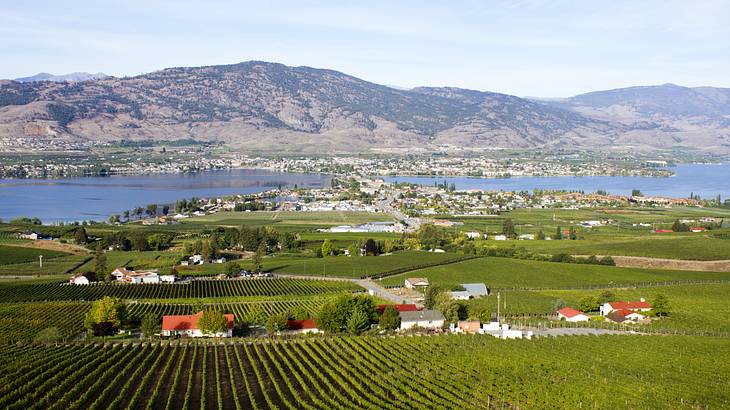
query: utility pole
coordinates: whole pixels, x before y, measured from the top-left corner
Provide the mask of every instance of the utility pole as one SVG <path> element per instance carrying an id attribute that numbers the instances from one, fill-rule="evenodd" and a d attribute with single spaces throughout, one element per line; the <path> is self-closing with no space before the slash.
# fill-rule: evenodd
<path id="1" fill-rule="evenodd" d="M 497 299 L 498 299 L 497 308 L 497 321 L 499 324 L 500 320 L 500 292 L 498 292 Z"/>
<path id="2" fill-rule="evenodd" d="M 41 268 L 43 267 L 42 263 L 43 255 L 39 255 L 39 267 Z"/>

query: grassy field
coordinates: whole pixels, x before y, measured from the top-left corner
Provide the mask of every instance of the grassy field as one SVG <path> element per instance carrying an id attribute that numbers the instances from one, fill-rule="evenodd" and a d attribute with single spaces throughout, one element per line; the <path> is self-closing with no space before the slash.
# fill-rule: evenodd
<path id="1" fill-rule="evenodd" d="M 39 262 L 39 255 L 43 256 L 44 260 L 48 260 L 59 257 L 69 255 L 63 252 L 16 246 L 12 246 L 0 245 L 0 265 L 16 264 L 30 262 Z"/>
<path id="2" fill-rule="evenodd" d="M 405 276 L 426 277 L 433 283 L 451 286 L 461 283 L 484 282 L 491 288 L 557 288 L 580 287 L 599 285 L 618 285 L 653 282 L 716 280 L 730 280 L 730 272 L 705 272 L 656 270 L 594 265 L 545 262 L 495 257 L 485 257 L 443 266 L 427 268 L 383 279 L 383 285 L 402 285 Z"/>
<path id="3" fill-rule="evenodd" d="M 77 255 L 70 255 L 53 258 L 48 260 L 44 258 L 42 267 L 40 267 L 38 261 L 13 264 L 0 264 L 0 276 L 14 276 L 43 275 L 56 275 L 68 273 L 77 270 L 79 266 L 85 263 L 85 261 L 90 260 L 91 256 Z"/>
<path id="4" fill-rule="evenodd" d="M 289 256 L 271 256 L 263 259 L 263 270 L 274 273 L 302 275 L 356 278 L 375 275 L 391 270 L 412 267 L 421 264 L 445 262 L 461 256 L 451 253 L 434 253 L 423 251 L 402 251 L 388 255 L 355 257 L 340 256 L 320 258 Z M 208 264 L 199 266 L 183 267 L 179 270 L 181 274 L 196 274 L 213 275 L 224 271 L 225 266 L 218 264 Z M 251 269 L 252 265 L 251 260 L 241 260 L 237 262 L 244 268 Z"/>
<path id="5" fill-rule="evenodd" d="M 726 339 L 679 336 L 655 337 L 629 336 L 547 338 L 530 341 L 497 339 L 486 336 L 411 337 L 346 337 L 230 344 L 133 344 L 111 348 L 97 345 L 25 346 L 6 345 L 0 348 L 0 407 L 20 408 L 57 406 L 61 408 L 166 408 L 301 408 L 324 409 L 355 408 L 459 408 L 463 409 L 512 408 L 720 408 L 730 407 L 730 361 L 717 359 L 730 357 L 730 342 Z"/>
<path id="6" fill-rule="evenodd" d="M 653 321 L 649 328 L 670 331 L 677 331 L 700 334 L 721 332 L 727 334 L 730 330 L 730 284 L 715 284 L 711 285 L 684 285 L 610 289 L 616 296 L 618 300 L 637 300 L 642 297 L 650 301 L 659 293 L 668 297 L 671 307 L 671 313 L 669 317 Z M 563 300 L 568 306 L 577 307 L 582 298 L 588 296 L 597 296 L 604 290 L 542 290 L 540 291 L 500 291 L 501 300 L 500 313 L 506 315 L 543 315 L 554 314 L 556 301 Z M 497 297 L 490 297 L 472 300 L 468 302 L 471 309 L 486 309 L 494 314 L 497 310 Z M 647 325 L 635 325 L 638 330 L 645 329 Z"/>

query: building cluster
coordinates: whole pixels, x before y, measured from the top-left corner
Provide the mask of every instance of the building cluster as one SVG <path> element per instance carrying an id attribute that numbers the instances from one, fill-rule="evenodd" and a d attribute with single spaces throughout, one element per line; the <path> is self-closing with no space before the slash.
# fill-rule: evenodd
<path id="1" fill-rule="evenodd" d="M 650 320 L 646 313 L 652 310 L 652 304 L 642 298 L 638 301 L 613 301 L 602 304 L 599 309 L 600 315 L 606 321 L 617 323 L 645 323 Z M 564 320 L 570 322 L 583 322 L 591 320 L 591 316 L 579 310 L 570 307 L 566 307 L 557 311 L 557 316 L 559 320 Z"/>

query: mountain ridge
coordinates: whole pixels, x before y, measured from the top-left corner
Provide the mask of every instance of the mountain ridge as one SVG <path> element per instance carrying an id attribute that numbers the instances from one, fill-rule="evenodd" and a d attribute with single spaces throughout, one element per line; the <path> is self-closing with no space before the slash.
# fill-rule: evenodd
<path id="1" fill-rule="evenodd" d="M 449 87 L 421 87 L 401 89 L 370 82 L 333 70 L 258 61 L 247 61 L 236 64 L 194 67 L 173 67 L 131 77 L 94 79 L 80 82 L 0 82 L 0 138 L 16 135 L 34 138 L 58 138 L 99 141 L 153 139 L 164 140 L 184 138 L 223 142 L 242 150 L 321 152 L 403 152 L 441 149 L 472 150 L 549 147 L 597 149 L 726 149 L 730 151 L 723 100 L 726 92 L 707 87 L 690 94 L 700 101 L 713 102 L 716 115 L 703 126 L 713 126 L 712 135 L 698 139 L 691 134 L 699 130 L 650 119 L 651 112 L 635 108 L 631 122 L 610 112 L 630 97 L 590 93 L 558 101 L 530 100 L 506 94 Z M 651 107 L 642 96 L 634 97 L 634 106 Z M 680 95 L 688 94 L 683 87 Z"/>

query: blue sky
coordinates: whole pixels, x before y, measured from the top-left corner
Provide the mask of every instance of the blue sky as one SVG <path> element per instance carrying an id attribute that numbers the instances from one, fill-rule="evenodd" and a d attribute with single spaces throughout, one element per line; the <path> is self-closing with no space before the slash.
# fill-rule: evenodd
<path id="1" fill-rule="evenodd" d="M 730 7 L 726 1 L 455 1 L 367 1 L 363 2 L 289 1 L 81 1 L 26 1 L 4 0 L 0 9 L 0 78 L 15 78 L 43 71 L 59 74 L 77 71 L 102 72 L 116 76 L 133 75 L 173 66 L 194 66 L 233 63 L 248 60 L 261 60 L 334 69 L 377 83 L 404 86 L 452 86 L 509 93 L 522 96 L 561 97 L 594 90 L 671 82 L 689 86 L 706 85 L 730 87 Z"/>

